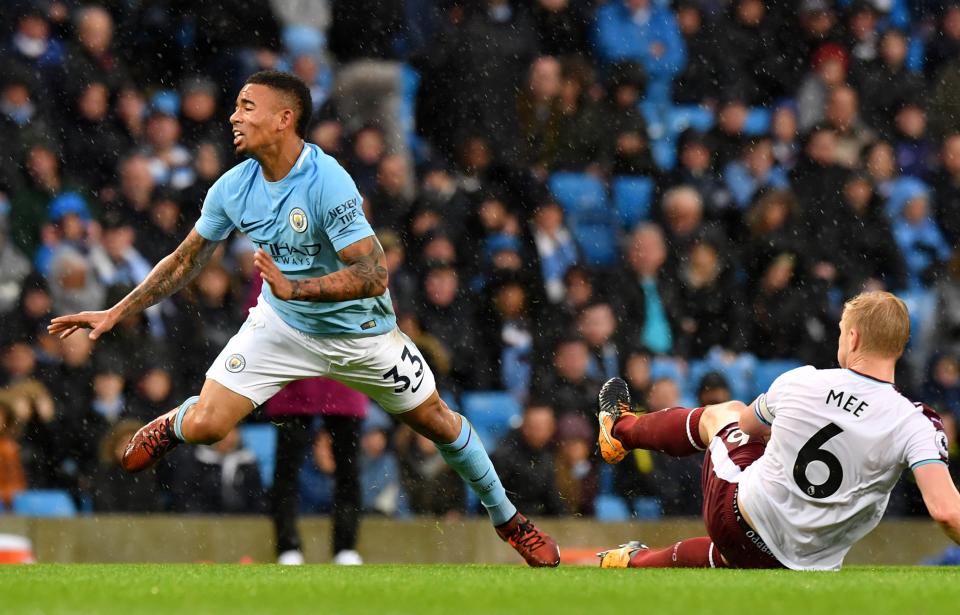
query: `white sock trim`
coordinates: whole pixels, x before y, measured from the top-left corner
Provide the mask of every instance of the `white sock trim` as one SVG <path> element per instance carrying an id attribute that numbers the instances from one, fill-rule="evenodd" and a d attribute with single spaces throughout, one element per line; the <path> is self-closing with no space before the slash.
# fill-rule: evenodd
<path id="1" fill-rule="evenodd" d="M 694 439 L 691 430 L 691 417 L 695 409 L 689 412 L 686 418 L 686 434 L 690 443 L 696 450 L 701 451 L 707 450 L 705 448 L 698 445 Z"/>
<path id="2" fill-rule="evenodd" d="M 711 542 L 708 551 L 708 557 L 711 569 L 712 568 L 716 568 L 716 567 L 713 555 L 713 551 L 715 547 L 713 542 Z"/>

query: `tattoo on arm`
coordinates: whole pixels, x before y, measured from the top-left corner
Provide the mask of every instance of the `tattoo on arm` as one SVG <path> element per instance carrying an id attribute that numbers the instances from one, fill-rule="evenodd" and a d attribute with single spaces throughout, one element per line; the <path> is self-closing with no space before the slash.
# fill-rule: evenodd
<path id="1" fill-rule="evenodd" d="M 208 240 L 192 229 L 189 234 L 175 251 L 160 261 L 142 282 L 119 303 L 115 307 L 120 310 L 120 318 L 139 312 L 159 302 L 183 288 L 193 279 L 210 259 L 220 242 Z"/>
<path id="2" fill-rule="evenodd" d="M 341 259 L 349 267 L 322 277 L 299 280 L 292 280 L 292 299 L 297 300 L 328 302 L 342 301 L 379 296 L 386 292 L 388 284 L 388 273 L 383 249 L 376 237 L 371 237 L 370 247 L 356 246 L 361 249 L 359 253 L 349 247 L 339 253 Z"/>

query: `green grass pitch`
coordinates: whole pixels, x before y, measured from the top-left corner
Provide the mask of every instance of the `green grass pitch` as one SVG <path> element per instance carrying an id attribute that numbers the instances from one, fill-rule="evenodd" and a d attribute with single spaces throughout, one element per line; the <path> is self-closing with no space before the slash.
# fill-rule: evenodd
<path id="1" fill-rule="evenodd" d="M 75 565 L 0 566 L 0 614 L 134 614 L 143 613 L 186 614 L 333 614 L 498 615 L 502 613 L 599 615 L 607 613 L 664 615 L 702 613 L 774 614 L 781 613 L 933 614 L 955 612 L 960 606 L 960 568 L 883 567 L 846 569 L 839 573 L 798 573 L 783 571 L 690 570 L 605 570 L 577 567 L 535 570 L 516 566 L 374 565 L 360 567 L 248 565 Z"/>

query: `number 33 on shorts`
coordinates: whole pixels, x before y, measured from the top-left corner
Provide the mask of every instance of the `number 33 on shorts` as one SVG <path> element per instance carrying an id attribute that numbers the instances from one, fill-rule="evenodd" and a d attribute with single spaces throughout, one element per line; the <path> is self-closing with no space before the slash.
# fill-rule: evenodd
<path id="1" fill-rule="evenodd" d="M 401 394 L 409 391 L 414 394 L 418 392 L 423 384 L 425 368 L 422 358 L 416 354 L 415 350 L 411 351 L 409 345 L 404 345 L 401 354 L 400 361 L 384 374 L 382 378 L 387 381 L 395 384 L 394 393 Z M 402 370 L 406 374 L 410 375 L 401 374 Z"/>

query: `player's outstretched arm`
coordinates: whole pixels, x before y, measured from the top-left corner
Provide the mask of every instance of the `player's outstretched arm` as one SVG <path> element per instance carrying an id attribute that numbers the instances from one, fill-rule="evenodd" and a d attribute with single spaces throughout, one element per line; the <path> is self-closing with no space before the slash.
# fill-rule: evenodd
<path id="1" fill-rule="evenodd" d="M 220 242 L 206 239 L 193 229 L 175 251 L 160 261 L 140 284 L 115 306 L 103 311 L 86 312 L 54 318 L 48 328 L 49 333 L 65 338 L 81 328 L 91 329 L 90 338 L 95 340 L 128 315 L 139 312 L 155 304 L 178 291 L 189 283 L 209 260 Z"/>
<path id="2" fill-rule="evenodd" d="M 264 281 L 269 285 L 274 296 L 283 300 L 298 300 L 322 302 L 336 302 L 380 296 L 386 292 L 388 285 L 388 274 L 383 249 L 375 236 L 370 236 L 348 246 L 338 253 L 339 259 L 348 266 L 344 269 L 320 277 L 297 280 L 291 280 L 284 276 L 272 259 L 265 251 L 259 250 L 255 253 L 254 261 Z"/>
<path id="3" fill-rule="evenodd" d="M 953 482 L 946 465 L 941 463 L 928 463 L 917 467 L 913 470 L 917 484 L 921 491 L 926 506 L 931 517 L 938 522 L 944 531 L 955 543 L 960 544 L 960 494 Z"/>

